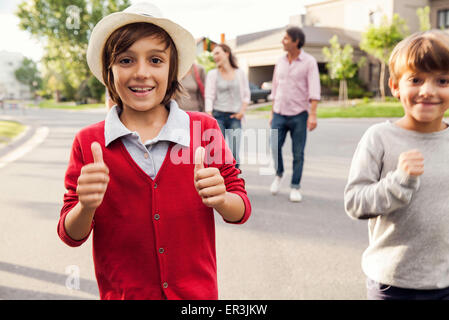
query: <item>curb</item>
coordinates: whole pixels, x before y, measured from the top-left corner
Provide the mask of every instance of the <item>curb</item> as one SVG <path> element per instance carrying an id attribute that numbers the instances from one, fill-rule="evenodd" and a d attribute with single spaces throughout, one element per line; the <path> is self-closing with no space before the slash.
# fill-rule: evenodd
<path id="1" fill-rule="evenodd" d="M 36 130 L 34 127 L 17 120 L 11 117 L 5 117 L 0 116 L 0 121 L 13 121 L 25 126 L 25 128 L 23 132 L 22 132 L 7 143 L 3 145 L 0 145 L 0 157 L 8 153 L 26 141 L 33 135 Z"/>
<path id="2" fill-rule="evenodd" d="M 8 117 L 1 117 L 0 115 L 0 120 L 11 121 L 15 121 L 25 126 L 25 131 L 13 138 L 10 142 L 5 145 L 0 147 L 0 168 L 13 161 L 21 157 L 30 151 L 36 146 L 45 140 L 49 132 L 48 126 L 39 127 L 19 121 L 16 119 Z"/>

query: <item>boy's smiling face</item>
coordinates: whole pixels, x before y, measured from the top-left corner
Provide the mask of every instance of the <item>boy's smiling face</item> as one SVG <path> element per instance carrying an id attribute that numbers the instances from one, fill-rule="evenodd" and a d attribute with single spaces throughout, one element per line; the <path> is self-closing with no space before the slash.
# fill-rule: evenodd
<path id="1" fill-rule="evenodd" d="M 135 42 L 124 52 L 118 55 L 112 66 L 112 71 L 114 79 L 114 86 L 123 103 L 123 108 L 130 108 L 136 111 L 147 111 L 161 105 L 167 91 L 170 59 L 170 48 L 162 41 L 158 37 L 151 36 L 139 39 Z"/>
<path id="2" fill-rule="evenodd" d="M 439 73 L 415 72 L 411 70 L 407 70 L 402 75 L 397 84 L 390 78 L 390 87 L 394 96 L 400 99 L 404 108 L 405 114 L 404 120 L 407 127 L 413 130 L 422 131 L 420 128 L 426 127 L 426 131 L 438 131 L 444 129 L 445 125 L 442 122 L 445 111 L 449 109 L 449 73 Z"/>

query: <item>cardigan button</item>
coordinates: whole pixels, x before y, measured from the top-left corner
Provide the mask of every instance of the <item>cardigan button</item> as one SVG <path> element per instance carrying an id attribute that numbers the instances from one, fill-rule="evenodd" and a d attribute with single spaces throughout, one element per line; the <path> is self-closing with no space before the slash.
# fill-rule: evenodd
<path id="1" fill-rule="evenodd" d="M 164 253 L 165 249 L 164 251 L 164 248 L 159 248 L 159 253 L 162 253 L 160 254 Z"/>
<path id="2" fill-rule="evenodd" d="M 166 288 L 164 289 L 168 288 L 168 283 L 166 282 L 163 283 L 163 288 Z"/>
<path id="3" fill-rule="evenodd" d="M 154 218 L 156 221 L 160 219 L 160 215 L 159 214 L 155 214 L 154 217 Z"/>
<path id="4" fill-rule="evenodd" d="M 157 187 L 157 183 L 155 183 L 154 186 L 155 190 Z"/>

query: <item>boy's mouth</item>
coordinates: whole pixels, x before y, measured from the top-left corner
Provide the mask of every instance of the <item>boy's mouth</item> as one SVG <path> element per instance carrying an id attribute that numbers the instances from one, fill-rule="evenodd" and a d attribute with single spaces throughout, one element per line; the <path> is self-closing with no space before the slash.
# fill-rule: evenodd
<path id="1" fill-rule="evenodd" d="M 153 87 L 129 87 L 130 90 L 137 93 L 142 93 L 149 92 L 155 88 Z"/>

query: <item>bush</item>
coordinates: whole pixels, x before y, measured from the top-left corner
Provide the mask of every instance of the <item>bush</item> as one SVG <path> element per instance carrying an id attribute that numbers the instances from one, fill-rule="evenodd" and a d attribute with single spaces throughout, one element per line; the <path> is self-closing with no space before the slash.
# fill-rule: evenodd
<path id="1" fill-rule="evenodd" d="M 102 97 L 105 93 L 105 87 L 96 77 L 92 76 L 88 79 L 87 85 L 89 89 L 90 95 L 90 97 L 98 101 L 98 102 L 102 101 Z"/>
<path id="2" fill-rule="evenodd" d="M 348 90 L 348 99 L 362 98 L 366 97 L 369 98 L 373 97 L 373 92 L 368 91 L 361 81 L 356 77 L 347 80 Z M 339 80 L 332 80 L 328 74 L 320 74 L 320 80 L 322 87 L 323 92 L 330 94 L 328 95 L 339 97 Z"/>

